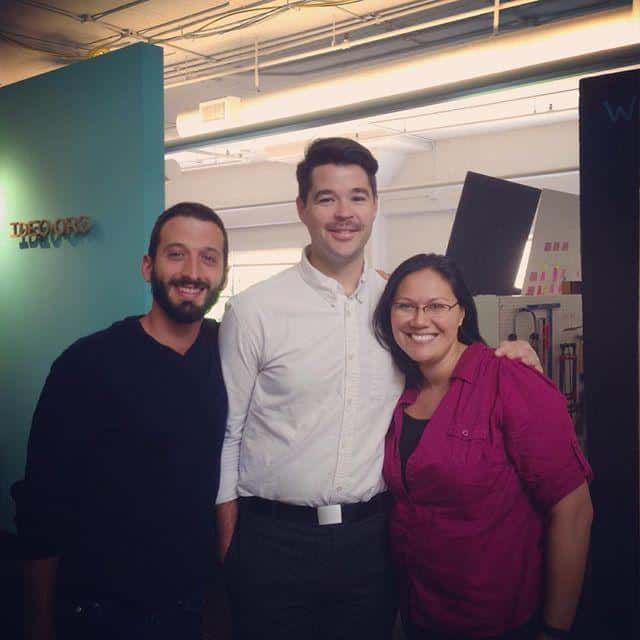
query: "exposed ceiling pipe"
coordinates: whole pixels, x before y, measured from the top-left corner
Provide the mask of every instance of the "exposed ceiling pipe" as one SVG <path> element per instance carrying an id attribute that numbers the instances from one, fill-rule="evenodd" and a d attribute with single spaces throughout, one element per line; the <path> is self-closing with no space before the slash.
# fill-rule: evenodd
<path id="1" fill-rule="evenodd" d="M 483 15 L 494 13 L 494 7 L 490 6 L 409 26 L 383 33 L 369 36 L 340 45 L 324 47 L 310 51 L 283 57 L 275 60 L 262 61 L 261 68 L 263 69 L 299 61 L 335 52 L 341 49 L 351 48 L 384 40 L 440 26 Z M 251 64 L 213 73 L 207 73 L 186 80 L 175 82 L 166 82 L 164 87 L 169 88 L 187 85 L 206 80 L 223 77 L 240 73 L 253 71 L 254 65 Z M 503 10 L 538 2 L 540 0 L 511 0 L 500 5 Z M 217 63 L 212 63 L 209 68 L 216 68 Z"/>
<path id="2" fill-rule="evenodd" d="M 314 28 L 298 34 L 273 39 L 262 42 L 261 46 L 264 57 L 304 45 L 331 38 L 332 45 L 319 50 L 319 56 L 323 53 L 334 53 L 341 49 L 341 45 L 335 43 L 335 36 L 343 35 L 363 27 L 363 21 L 367 23 L 377 23 L 395 20 L 429 10 L 460 2 L 460 0 L 435 0 L 437 1 L 415 3 L 394 9 L 380 11 L 370 18 L 346 20 L 338 23 Z M 217 53 L 215 62 L 198 61 L 178 63 L 167 65 L 165 73 L 165 82 L 183 76 L 187 73 L 200 73 L 239 62 L 243 60 L 251 60 L 253 51 L 249 45 Z M 396 30 L 391 30 L 381 36 L 386 39 L 394 37 Z M 357 46 L 360 40 L 350 42 L 350 46 Z M 413 25 L 413 30 L 420 30 L 420 25 Z M 168 82 L 168 87 L 181 85 Z M 240 72 L 230 69 L 228 74 Z M 460 19 L 454 16 L 452 21 Z M 538 0 L 528 0 L 534 2 Z"/>
<path id="3" fill-rule="evenodd" d="M 154 34 L 153 38 L 159 38 L 159 36 L 174 32 L 203 22 L 206 18 L 201 18 L 185 24 L 178 24 L 188 18 L 199 16 L 212 10 L 210 8 L 205 11 L 199 12 L 168 21 L 168 22 L 145 29 L 144 32 L 167 26 L 173 27 Z M 254 9 L 270 3 L 273 0 L 260 0 L 243 6 L 243 10 Z M 185 38 L 194 36 L 193 33 L 182 34 L 157 41 L 159 44 Z M 233 10 L 226 12 L 215 13 L 210 17 L 226 17 L 226 14 L 232 15 Z M 216 8 L 228 6 L 231 2 L 225 2 L 221 5 Z"/>
<path id="4" fill-rule="evenodd" d="M 78 13 L 34 0 L 16 0 L 20 3 L 63 16 L 81 23 L 98 23 L 103 27 L 127 42 L 131 40 L 166 46 L 203 60 L 205 64 L 209 64 L 214 56 L 196 51 L 174 44 L 173 40 L 184 39 L 183 35 L 159 40 L 157 36 L 191 26 L 208 18 L 202 17 L 198 20 L 182 25 L 185 19 L 197 16 L 204 16 L 208 14 L 212 17 L 217 14 L 220 9 L 229 5 L 228 1 L 219 4 L 202 11 L 189 14 L 137 31 L 107 22 L 103 18 L 107 16 L 149 1 L 150 0 L 135 0 L 102 12 L 97 12 L 93 14 Z M 112 35 L 86 44 L 74 43 L 78 47 L 89 45 L 96 45 L 114 40 Z M 266 4 L 271 0 L 259 0 L 244 7 L 245 8 L 255 8 Z M 166 26 L 173 27 L 162 32 L 147 36 L 148 32 Z M 185 64 L 194 64 L 193 60 L 175 64 L 181 67 Z M 458 0 L 439 0 L 443 2 L 460 1 Z"/>
<path id="5" fill-rule="evenodd" d="M 578 171 L 579 167 L 575 164 L 546 171 L 537 172 L 534 174 L 512 173 L 502 174 L 496 177 L 507 180 L 531 180 L 546 177 L 551 177 L 571 175 Z M 462 186 L 465 181 L 440 181 L 440 182 L 398 185 L 393 187 L 381 188 L 379 192 L 389 194 L 415 189 L 434 188 L 442 188 Z"/>
<path id="6" fill-rule="evenodd" d="M 462 0 L 421 0 L 417 2 L 413 2 L 396 7 L 384 9 L 362 16 L 336 22 L 332 20 L 331 24 L 315 27 L 293 34 L 273 38 L 267 42 L 274 45 L 295 43 L 299 37 L 305 38 L 313 36 L 324 37 L 330 37 L 343 31 L 363 28 L 369 25 L 378 24 L 405 17 L 451 4 L 460 2 Z M 225 50 L 225 54 L 232 53 L 239 54 L 247 50 L 247 46 Z"/>
<path id="7" fill-rule="evenodd" d="M 392 9 L 382 10 L 372 15 L 313 28 L 297 34 L 279 37 L 263 41 L 261 47 L 263 55 L 270 55 L 299 46 L 331 38 L 332 46 L 336 46 L 335 37 L 371 25 L 383 23 L 455 3 L 461 0 L 436 0 L 432 1 L 413 3 Z M 189 73 L 206 71 L 211 68 L 211 63 L 203 61 L 183 61 L 183 62 L 168 64 L 165 69 L 165 80 L 169 80 Z M 251 46 L 247 45 L 216 53 L 215 59 L 217 64 L 228 64 L 245 59 L 250 60 L 253 53 Z"/>
<path id="8" fill-rule="evenodd" d="M 267 159 L 280 159 L 279 156 L 299 155 L 296 161 L 302 157 L 305 145 L 313 138 L 339 135 L 351 137 L 357 136 L 360 141 L 379 152 L 376 145 L 385 140 L 411 140 L 431 150 L 435 147 L 434 133 L 455 129 L 455 135 L 477 135 L 479 125 L 514 122 L 530 127 L 532 120 L 543 119 L 538 123 L 577 120 L 578 100 L 577 79 L 573 79 L 572 88 L 541 91 L 531 87 L 525 94 L 495 99 L 496 93 L 488 95 L 484 100 L 470 104 L 446 104 L 435 110 L 390 114 L 380 119 L 368 119 L 364 121 L 352 121 L 312 130 L 305 129 L 290 142 L 282 143 L 262 137 L 255 147 L 245 147 L 246 155 L 234 157 L 235 162 L 255 160 L 266 154 Z M 184 171 L 201 170 L 229 164 L 229 151 L 242 150 L 243 142 L 215 147 L 210 146 L 192 151 L 199 157 L 195 162 L 184 160 Z M 448 122 L 442 122 L 443 115 L 452 119 Z M 212 156 L 216 156 L 210 164 L 207 160 Z M 216 153 L 213 149 L 223 150 Z"/>
<path id="9" fill-rule="evenodd" d="M 225 1 L 207 9 L 182 16 L 141 30 L 140 33 L 145 33 L 166 27 L 170 28 L 156 33 L 152 36 L 156 38 L 163 35 L 198 24 L 209 17 L 213 17 L 217 15 L 220 10 L 229 6 L 230 1 Z M 182 21 L 197 17 L 198 19 L 185 23 Z M 271 0 L 261 0 L 261 2 L 254 4 L 262 4 Z M 203 18 L 206 14 L 207 18 Z"/>
<path id="10" fill-rule="evenodd" d="M 89 14 L 79 14 L 34 0 L 17 0 L 18 2 L 60 15 L 81 23 L 91 22 L 100 24 L 104 28 L 124 38 L 147 43 L 154 43 L 153 39 L 133 30 L 127 29 L 110 23 L 105 21 L 100 18 L 94 18 Z M 209 60 L 211 56 L 170 43 L 166 43 L 166 46 L 194 56 Z M 138 0 L 139 3 L 147 0 Z"/>
<path id="11" fill-rule="evenodd" d="M 104 16 L 119 12 L 150 1 L 151 0 L 132 0 L 122 5 L 101 12 L 97 12 L 93 14 L 79 13 L 57 7 L 56 6 L 34 0 L 16 0 L 17 2 L 66 17 L 82 23 L 87 22 L 93 22 L 101 20 Z"/>
<path id="12" fill-rule="evenodd" d="M 31 6 L 60 15 L 73 19 L 79 22 L 83 22 L 82 21 L 78 14 L 73 12 L 56 7 L 55 6 L 33 0 L 15 0 L 24 5 Z"/>
<path id="13" fill-rule="evenodd" d="M 171 25 L 172 28 L 148 37 L 154 38 L 160 35 L 178 30 L 198 23 L 209 17 L 213 17 L 217 15 L 220 10 L 229 6 L 229 0 L 224 1 L 216 5 L 211 6 L 204 10 L 184 15 L 180 17 L 139 30 L 138 33 L 146 36 L 148 32 Z M 182 21 L 196 17 L 200 15 L 200 19 L 186 24 L 181 24 Z M 112 39 L 115 36 L 108 36 L 105 38 L 94 41 L 95 43 Z M 271 0 L 260 0 L 266 2 Z"/>
<path id="14" fill-rule="evenodd" d="M 475 102 L 471 105 L 465 105 L 450 107 L 445 105 L 437 111 L 432 110 L 427 113 L 404 114 L 396 115 L 392 114 L 383 119 L 370 121 L 372 125 L 378 126 L 401 119 L 405 123 L 422 118 L 462 113 L 479 108 L 511 105 L 532 100 L 553 100 L 561 96 L 570 102 L 575 95 L 575 104 L 566 105 L 558 109 L 551 110 L 555 113 L 566 111 L 578 111 L 578 91 L 577 87 L 573 88 L 540 92 L 536 91 L 532 94 L 495 100 L 491 98 L 481 102 Z M 470 121 L 458 126 L 465 126 L 469 124 L 488 123 L 494 119 L 484 119 L 479 121 Z M 420 130 L 420 132 L 437 130 L 451 125 L 438 126 Z M 533 111 L 530 115 L 534 116 L 547 114 L 547 111 Z M 512 117 L 525 117 L 521 114 Z M 500 119 L 505 118 L 501 115 Z"/>
<path id="15" fill-rule="evenodd" d="M 495 36 L 499 30 L 500 8 L 500 0 L 494 0 L 493 23 L 492 28 L 493 26 L 493 32 Z"/>
<path id="16" fill-rule="evenodd" d="M 210 144 L 227 143 L 260 136 L 281 133 L 363 118 L 375 117 L 393 112 L 424 106 L 488 91 L 519 86 L 529 83 L 601 71 L 617 67 L 636 65 L 640 55 L 640 43 L 609 50 L 596 52 L 486 75 L 479 75 L 472 78 L 409 92 L 366 100 L 353 104 L 318 110 L 278 119 L 225 129 L 215 133 L 211 133 L 170 141 L 165 144 L 165 152 L 191 149 Z"/>
<path id="17" fill-rule="evenodd" d="M 151 0 L 133 0 L 126 3 L 115 7 L 111 9 L 106 10 L 92 14 L 90 14 L 90 20 L 95 21 L 100 20 L 106 16 L 119 12 L 150 1 Z"/>

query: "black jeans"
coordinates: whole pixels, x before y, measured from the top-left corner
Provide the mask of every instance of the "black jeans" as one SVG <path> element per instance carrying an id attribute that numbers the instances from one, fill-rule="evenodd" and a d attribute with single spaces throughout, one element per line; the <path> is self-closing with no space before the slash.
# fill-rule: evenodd
<path id="1" fill-rule="evenodd" d="M 244 510 L 241 501 L 239 521 L 225 563 L 231 607 L 233 633 L 235 640 L 359 640 L 390 640 L 397 609 L 394 581 L 388 545 L 388 513 L 382 512 L 355 523 L 319 526 L 278 520 Z"/>
<path id="2" fill-rule="evenodd" d="M 202 632 L 202 597 L 192 597 L 171 602 L 161 607 L 145 609 L 111 600 L 75 599 L 64 600 L 57 605 L 56 640 L 201 640 Z"/>

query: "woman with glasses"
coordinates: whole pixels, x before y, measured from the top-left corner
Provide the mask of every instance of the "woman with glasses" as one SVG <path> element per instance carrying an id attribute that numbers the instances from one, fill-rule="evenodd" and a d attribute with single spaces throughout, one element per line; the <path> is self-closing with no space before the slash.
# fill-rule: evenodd
<path id="1" fill-rule="evenodd" d="M 592 472 L 579 448 L 564 398 L 547 378 L 523 364 L 495 356 L 479 334 L 476 307 L 457 266 L 446 256 L 419 254 L 403 262 L 390 277 L 374 315 L 375 332 L 406 377 L 406 388 L 396 407 L 386 442 L 384 474 L 395 501 L 391 521 L 391 545 L 398 572 L 403 624 L 409 640 L 538 640 L 568 637 L 582 584 L 593 510 L 587 484 Z"/>

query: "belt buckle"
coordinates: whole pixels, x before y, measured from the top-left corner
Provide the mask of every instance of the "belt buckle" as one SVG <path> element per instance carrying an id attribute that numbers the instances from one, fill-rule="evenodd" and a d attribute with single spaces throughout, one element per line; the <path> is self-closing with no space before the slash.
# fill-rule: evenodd
<path id="1" fill-rule="evenodd" d="M 342 524 L 342 514 L 341 505 L 326 505 L 322 506 L 316 507 L 317 516 L 319 525 Z"/>

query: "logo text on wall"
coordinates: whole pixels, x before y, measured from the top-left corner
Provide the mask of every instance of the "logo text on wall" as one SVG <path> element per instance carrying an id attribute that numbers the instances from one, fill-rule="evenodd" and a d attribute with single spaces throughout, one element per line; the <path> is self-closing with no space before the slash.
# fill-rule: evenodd
<path id="1" fill-rule="evenodd" d="M 10 232 L 9 237 L 14 238 L 44 238 L 48 236 L 69 236 L 73 234 L 83 235 L 89 232 L 92 226 L 92 220 L 87 216 L 59 218 L 53 221 L 43 219 L 24 222 L 9 222 Z"/>

